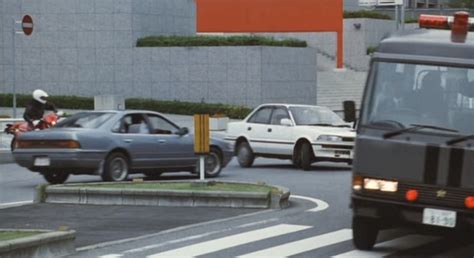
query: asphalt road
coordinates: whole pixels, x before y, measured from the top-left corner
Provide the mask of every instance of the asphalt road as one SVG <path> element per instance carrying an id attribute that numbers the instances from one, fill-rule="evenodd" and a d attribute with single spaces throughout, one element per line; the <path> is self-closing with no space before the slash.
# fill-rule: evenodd
<path id="1" fill-rule="evenodd" d="M 439 236 L 421 235 L 406 229 L 398 229 L 382 231 L 378 239 L 379 243 L 371 253 L 355 251 L 351 241 L 351 211 L 349 207 L 350 184 L 351 176 L 348 166 L 332 163 L 314 164 L 312 171 L 302 171 L 293 168 L 288 161 L 257 159 L 254 167 L 247 169 L 240 168 L 234 159 L 222 173 L 219 180 L 260 181 L 290 188 L 292 195 L 290 208 L 282 210 L 213 209 L 205 208 L 119 207 L 59 205 L 43 204 L 38 206 L 30 205 L 12 208 L 0 209 L 0 228 L 18 226 L 27 227 L 44 226 L 54 228 L 65 225 L 77 230 L 77 257 L 140 257 L 169 256 L 230 257 L 246 255 L 255 256 L 267 256 L 324 257 L 342 255 L 348 255 L 353 257 L 410 256 L 459 256 L 472 257 L 474 253 L 474 244 L 461 242 L 450 236 Z M 43 181 L 42 177 L 12 165 L 0 165 L 0 204 L 32 200 L 35 186 Z M 86 176 L 72 176 L 67 182 L 99 181 L 99 177 Z M 189 179 L 189 174 L 163 176 L 162 180 L 182 178 Z M 473 236 L 464 236 L 473 240 Z"/>

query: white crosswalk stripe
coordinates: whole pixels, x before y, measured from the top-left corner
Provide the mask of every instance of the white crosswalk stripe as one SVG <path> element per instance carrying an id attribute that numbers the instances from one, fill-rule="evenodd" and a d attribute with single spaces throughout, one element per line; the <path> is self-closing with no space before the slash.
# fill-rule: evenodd
<path id="1" fill-rule="evenodd" d="M 309 226 L 281 224 L 278 225 L 229 236 L 192 245 L 148 256 L 148 258 L 167 257 L 193 257 L 210 253 L 246 244 L 265 239 L 301 231 L 312 227 Z"/>
<path id="2" fill-rule="evenodd" d="M 286 257 L 313 250 L 327 246 L 346 241 L 352 239 L 352 230 L 348 229 L 343 229 L 337 231 L 308 238 L 292 242 L 274 247 L 243 255 L 244 256 L 238 256 L 242 258 L 255 257 Z"/>
<path id="3" fill-rule="evenodd" d="M 409 235 L 402 237 L 398 238 L 388 241 L 376 244 L 373 250 L 367 251 L 356 250 L 334 256 L 334 258 L 353 257 L 363 258 L 366 257 L 381 257 L 396 253 L 396 252 L 412 248 L 426 244 L 434 241 L 440 238 L 421 235 Z"/>

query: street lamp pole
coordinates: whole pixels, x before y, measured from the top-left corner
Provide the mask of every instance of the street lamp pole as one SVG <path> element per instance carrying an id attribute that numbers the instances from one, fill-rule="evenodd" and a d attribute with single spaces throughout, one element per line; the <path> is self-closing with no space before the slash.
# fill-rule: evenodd
<path id="1" fill-rule="evenodd" d="M 12 53 L 13 57 L 12 59 L 13 79 L 13 118 L 16 118 L 17 116 L 17 112 L 16 93 L 16 66 L 15 41 L 16 30 L 15 28 L 16 22 L 15 18 L 12 18 Z"/>

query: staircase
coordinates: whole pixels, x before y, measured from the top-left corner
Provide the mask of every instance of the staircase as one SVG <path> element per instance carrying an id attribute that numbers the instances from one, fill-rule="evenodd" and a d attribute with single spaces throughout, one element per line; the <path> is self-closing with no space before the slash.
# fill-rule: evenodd
<path id="1" fill-rule="evenodd" d="M 358 71 L 350 67 L 345 67 L 345 70 L 341 71 L 335 70 L 336 65 L 334 57 L 331 56 L 324 53 L 318 52 L 317 79 L 317 105 L 329 107 L 331 110 L 339 111 L 343 109 L 342 102 L 346 100 L 355 100 L 357 108 L 359 107 L 366 81 L 367 72 Z"/>

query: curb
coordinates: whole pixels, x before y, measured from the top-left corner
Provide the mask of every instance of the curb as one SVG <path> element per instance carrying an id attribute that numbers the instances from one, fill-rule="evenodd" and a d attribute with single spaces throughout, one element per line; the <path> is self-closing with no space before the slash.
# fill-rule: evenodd
<path id="1" fill-rule="evenodd" d="M 290 193 L 288 189 L 280 186 L 267 185 L 267 186 L 277 188 L 278 192 L 263 193 L 259 192 L 207 191 L 167 190 L 142 189 L 138 190 L 132 189 L 121 189 L 91 188 L 83 187 L 84 184 L 78 184 L 82 187 L 73 186 L 77 184 L 70 184 L 66 185 L 39 186 L 35 198 L 35 202 L 81 204 L 106 205 L 133 205 L 156 206 L 187 207 L 218 207 L 241 208 L 264 208 L 279 209 L 288 207 Z M 202 183 L 207 183 L 211 182 L 260 185 L 255 183 L 220 181 L 215 181 L 183 180 L 181 181 L 167 181 L 163 183 L 183 182 Z M 105 183 L 91 183 L 87 185 L 102 185 Z M 152 183 L 157 181 L 146 181 Z M 121 184 L 126 184 L 129 182 L 124 182 Z"/>
<path id="2" fill-rule="evenodd" d="M 71 230 L 67 231 L 32 230 L 6 229 L 2 229 L 2 231 L 23 231 L 27 232 L 31 231 L 40 232 L 44 232 L 44 233 L 28 237 L 5 241 L 0 241 L 0 257 L 58 257 L 72 254 L 76 252 L 74 243 L 75 235 L 75 231 Z"/>

